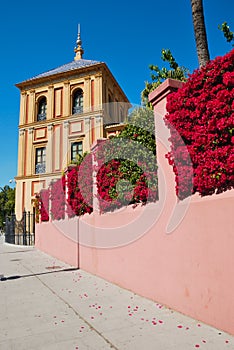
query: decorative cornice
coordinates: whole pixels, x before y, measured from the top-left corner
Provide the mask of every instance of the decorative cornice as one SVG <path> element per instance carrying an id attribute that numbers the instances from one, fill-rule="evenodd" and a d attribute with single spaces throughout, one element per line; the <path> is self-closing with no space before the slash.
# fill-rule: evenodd
<path id="1" fill-rule="evenodd" d="M 28 80 L 21 83 L 16 84 L 15 86 L 22 90 L 29 90 L 33 88 L 37 88 L 42 87 L 46 85 L 50 85 L 61 82 L 64 83 L 64 81 L 80 78 L 83 78 L 88 75 L 93 75 L 98 71 L 96 70 L 101 68 L 107 65 L 101 61 L 100 63 L 96 63 L 90 66 L 82 67 L 69 71 L 54 74 L 54 75 Z"/>
<path id="2" fill-rule="evenodd" d="M 99 78 L 102 77 L 102 73 L 101 72 L 97 72 L 99 73 L 95 74 L 95 78 Z"/>
<path id="3" fill-rule="evenodd" d="M 58 171 L 58 172 L 49 173 L 37 174 L 22 176 L 17 176 L 16 175 L 15 180 L 24 180 L 29 179 L 38 181 L 39 180 L 44 180 L 44 179 L 56 176 L 60 176 L 62 173 L 62 171 Z"/>
<path id="4" fill-rule="evenodd" d="M 70 135 L 69 134 L 68 139 L 73 141 L 76 140 L 82 139 L 85 138 L 86 134 L 82 133 L 83 134 Z"/>
<path id="5" fill-rule="evenodd" d="M 52 120 L 54 125 L 60 124 L 64 122 L 69 121 L 67 122 L 81 120 L 87 118 L 96 117 L 98 113 L 99 116 L 103 114 L 104 113 L 102 107 L 102 105 L 98 105 L 94 111 L 91 107 L 86 109 L 88 110 L 84 110 L 83 113 L 76 115 L 77 116 L 70 114 L 72 115 L 61 117 L 51 118 L 46 120 L 40 121 L 42 122 L 35 121 L 31 123 L 25 124 L 25 123 L 20 125 L 19 127 L 20 129 L 24 128 L 33 127 L 47 127 L 48 124 L 51 124 Z"/>

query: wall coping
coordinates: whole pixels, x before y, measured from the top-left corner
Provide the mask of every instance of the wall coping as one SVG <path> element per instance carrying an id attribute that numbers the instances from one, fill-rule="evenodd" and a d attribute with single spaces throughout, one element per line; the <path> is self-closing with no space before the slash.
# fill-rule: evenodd
<path id="1" fill-rule="evenodd" d="M 160 101 L 166 97 L 166 96 L 172 92 L 176 91 L 183 86 L 184 83 L 178 80 L 167 78 L 162 84 L 149 94 L 149 102 L 154 106 Z"/>
<path id="2" fill-rule="evenodd" d="M 96 148 L 101 144 L 107 140 L 109 139 L 106 138 L 98 138 L 100 139 L 96 139 L 91 146 L 91 152 L 95 151 Z"/>

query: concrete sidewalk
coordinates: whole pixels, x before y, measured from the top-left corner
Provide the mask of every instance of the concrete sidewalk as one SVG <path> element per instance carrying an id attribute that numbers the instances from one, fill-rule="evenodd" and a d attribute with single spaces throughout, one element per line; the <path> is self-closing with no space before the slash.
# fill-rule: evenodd
<path id="1" fill-rule="evenodd" d="M 81 270 L 76 270 L 65 264 L 31 247 L 20 247 L 0 243 L 0 350 L 6 350 L 14 349 L 21 350 L 37 349 L 56 350 L 70 350 L 74 349 L 85 350 L 105 350 L 109 349 L 130 350 L 140 349 L 153 350 L 171 350 L 178 349 L 183 350 L 198 349 L 217 350 L 234 349 L 234 337 L 183 315 L 166 308 L 161 305 L 146 299 Z"/>

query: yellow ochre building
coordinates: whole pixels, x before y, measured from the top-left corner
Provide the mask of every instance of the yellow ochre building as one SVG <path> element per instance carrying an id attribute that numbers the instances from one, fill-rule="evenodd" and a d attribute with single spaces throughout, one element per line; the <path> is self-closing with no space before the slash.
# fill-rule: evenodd
<path id="1" fill-rule="evenodd" d="M 74 61 L 41 74 L 15 85 L 20 89 L 20 109 L 18 155 L 18 171 L 16 179 L 16 205 L 15 209 L 17 218 L 21 219 L 23 210 L 33 212 L 33 204 L 36 193 L 48 186 L 52 179 L 59 178 L 63 170 L 77 155 L 88 151 L 95 140 L 106 137 L 118 131 L 125 121 L 130 105 L 128 99 L 105 63 L 97 61 L 83 59 L 83 50 L 79 31 L 75 51 Z"/>

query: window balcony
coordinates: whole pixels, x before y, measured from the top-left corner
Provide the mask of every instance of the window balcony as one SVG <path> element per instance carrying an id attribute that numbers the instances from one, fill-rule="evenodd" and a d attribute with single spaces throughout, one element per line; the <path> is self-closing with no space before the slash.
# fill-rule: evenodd
<path id="1" fill-rule="evenodd" d="M 44 163 L 38 163 L 37 165 L 36 163 L 35 172 L 37 174 L 41 174 L 46 172 L 46 164 Z"/>
<path id="2" fill-rule="evenodd" d="M 78 107 L 73 107 L 73 111 L 72 109 L 73 114 L 78 114 L 83 113 L 83 106 L 76 106 Z"/>
<path id="3" fill-rule="evenodd" d="M 46 113 L 39 113 L 37 116 L 37 121 L 41 121 L 46 120 Z"/>

